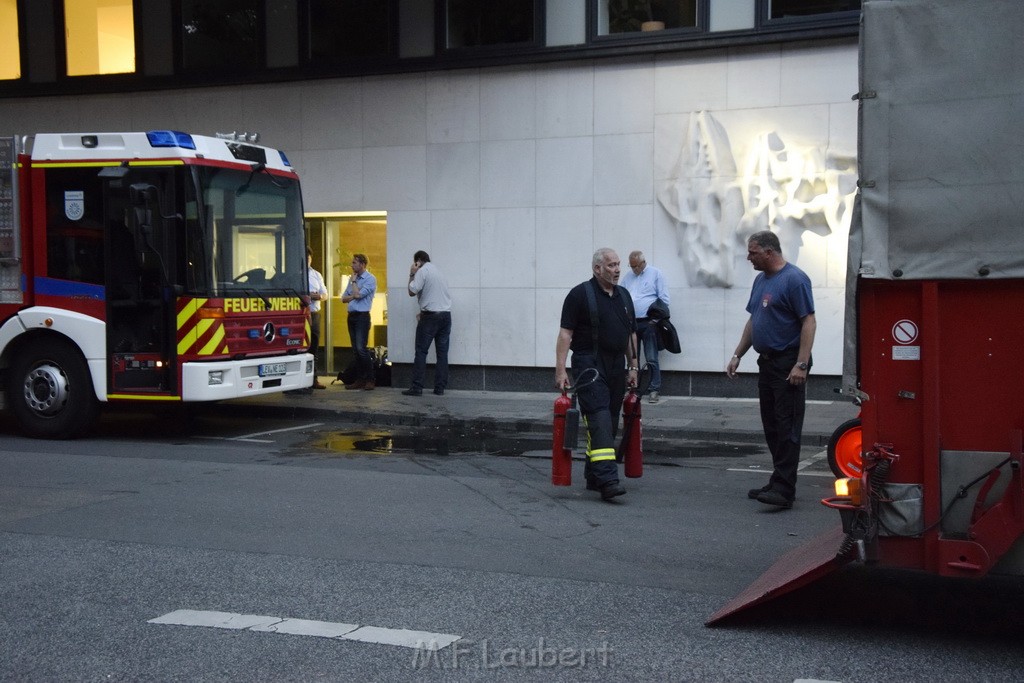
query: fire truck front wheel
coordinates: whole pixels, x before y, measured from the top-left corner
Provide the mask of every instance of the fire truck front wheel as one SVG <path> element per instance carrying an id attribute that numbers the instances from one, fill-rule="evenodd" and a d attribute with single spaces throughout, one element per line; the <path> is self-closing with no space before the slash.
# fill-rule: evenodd
<path id="1" fill-rule="evenodd" d="M 82 434 L 96 419 L 99 408 L 87 366 L 80 353 L 68 343 L 61 340 L 44 338 L 25 345 L 17 353 L 8 372 L 9 385 L 6 390 L 11 410 L 24 433 L 37 438 L 60 439 L 73 438 Z"/>

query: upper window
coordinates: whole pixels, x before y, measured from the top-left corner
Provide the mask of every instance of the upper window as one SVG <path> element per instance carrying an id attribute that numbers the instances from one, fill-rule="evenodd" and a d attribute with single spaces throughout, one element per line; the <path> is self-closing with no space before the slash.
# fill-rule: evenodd
<path id="1" fill-rule="evenodd" d="M 538 59 L 567 60 L 615 54 L 657 53 L 742 44 L 856 36 L 861 0 L 57 0 L 0 0 L 0 97 L 63 94 L 141 87 L 172 87 L 259 80 L 263 75 L 275 81 L 330 76 L 351 76 L 465 66 L 521 63 Z"/>
<path id="2" fill-rule="evenodd" d="M 334 63 L 353 58 L 391 55 L 391 18 L 392 2 L 385 0 L 309 0 L 309 14 L 310 60 L 313 64 Z"/>
<path id="3" fill-rule="evenodd" d="M 8 80 L 17 79 L 21 77 L 20 58 L 19 25 L 18 20 L 17 0 L 0 0 L 0 80 Z"/>
<path id="4" fill-rule="evenodd" d="M 768 20 L 795 18 L 809 18 L 818 15 L 857 11 L 861 10 L 861 0 L 769 0 Z"/>
<path id="5" fill-rule="evenodd" d="M 697 0 L 598 0 L 598 35 L 610 35 L 645 32 L 652 32 L 667 29 L 692 28 L 697 26 Z"/>
<path id="6" fill-rule="evenodd" d="M 64 6 L 65 35 L 66 39 L 67 75 L 72 76 L 131 73 L 136 70 L 133 0 L 65 0 Z"/>
<path id="7" fill-rule="evenodd" d="M 446 48 L 460 48 L 493 45 L 534 44 L 537 40 L 535 0 L 446 0 Z"/>
<path id="8" fill-rule="evenodd" d="M 218 72 L 231 72 L 252 71 L 262 68 L 262 21 L 264 0 L 181 0 L 181 58 L 183 71 L 192 73 L 209 71 Z"/>

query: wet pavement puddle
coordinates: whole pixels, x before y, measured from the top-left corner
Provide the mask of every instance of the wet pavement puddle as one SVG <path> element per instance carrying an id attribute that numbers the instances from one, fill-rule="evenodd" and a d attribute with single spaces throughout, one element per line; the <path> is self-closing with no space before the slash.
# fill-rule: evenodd
<path id="1" fill-rule="evenodd" d="M 424 430 L 353 430 L 322 432 L 306 443 L 305 447 L 340 455 L 428 455 L 439 456 L 484 455 L 500 457 L 549 457 L 552 449 L 551 437 L 544 434 L 479 432 L 455 433 L 437 429 Z M 644 458 L 666 459 L 723 458 L 740 458 L 764 453 L 764 447 L 758 445 L 691 441 L 672 441 L 651 439 L 644 442 Z M 573 453 L 578 456 L 583 453 L 585 447 L 582 441 Z"/>

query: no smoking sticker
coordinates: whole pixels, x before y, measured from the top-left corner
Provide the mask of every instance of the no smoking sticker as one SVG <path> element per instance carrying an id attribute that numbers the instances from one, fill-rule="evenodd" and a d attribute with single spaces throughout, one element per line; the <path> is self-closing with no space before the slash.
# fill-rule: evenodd
<path id="1" fill-rule="evenodd" d="M 892 329 L 892 336 L 894 341 L 900 344 L 911 344 L 917 339 L 919 331 L 917 324 L 907 318 L 896 322 Z"/>
<path id="2" fill-rule="evenodd" d="M 921 357 L 921 351 L 920 346 L 912 344 L 918 339 L 919 329 L 916 323 L 907 319 L 902 319 L 895 323 L 892 329 L 892 339 L 897 345 L 892 346 L 892 360 L 919 361 Z"/>

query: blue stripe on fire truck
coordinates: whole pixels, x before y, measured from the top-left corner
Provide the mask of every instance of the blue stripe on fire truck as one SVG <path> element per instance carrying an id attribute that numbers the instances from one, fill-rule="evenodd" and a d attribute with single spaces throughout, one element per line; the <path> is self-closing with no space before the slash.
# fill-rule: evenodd
<path id="1" fill-rule="evenodd" d="M 37 294 L 77 298 L 87 298 L 101 301 L 105 301 L 105 288 L 99 285 L 42 277 L 35 277 L 33 281 L 34 289 Z"/>

